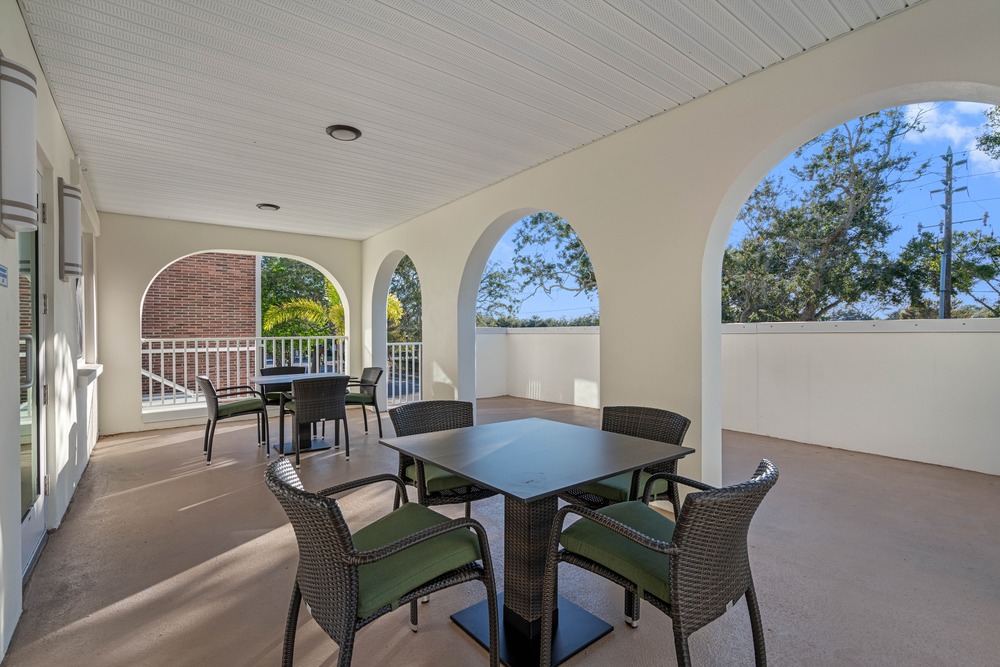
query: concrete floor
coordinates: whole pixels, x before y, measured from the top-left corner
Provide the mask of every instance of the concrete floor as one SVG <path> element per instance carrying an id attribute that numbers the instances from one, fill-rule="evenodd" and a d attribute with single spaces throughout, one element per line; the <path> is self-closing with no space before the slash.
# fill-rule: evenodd
<path id="1" fill-rule="evenodd" d="M 264 452 L 253 446 L 254 422 L 226 422 L 217 429 L 213 465 L 206 468 L 201 452 L 202 428 L 183 428 L 102 438 L 61 528 L 52 534 L 27 587 L 24 612 L 3 665 L 276 665 L 296 560 L 294 537 L 281 508 L 263 484 Z M 725 483 L 746 479 L 763 456 L 776 462 L 782 475 L 750 527 L 751 557 L 764 620 L 769 661 L 774 665 L 997 665 L 1000 648 L 996 627 L 1000 614 L 1000 485 L 997 477 L 736 433 L 726 432 L 723 453 Z M 470 584 L 435 595 L 421 610 L 421 631 L 411 634 L 406 610 L 387 615 L 359 633 L 354 665 L 486 665 L 486 654 L 450 622 L 448 615 L 484 597 L 481 585 Z M 571 660 L 568 665 L 674 664 L 670 620 L 646 604 L 637 631 L 622 624 L 622 592 L 592 575 L 564 565 L 559 591 L 614 625 L 614 632 Z M 382 471 L 395 471 L 396 454 L 378 444 L 375 430 L 365 438 L 359 410 L 351 411 L 352 459 L 346 462 L 339 450 L 304 456 L 301 475 L 307 488 L 317 488 Z M 745 603 L 691 637 L 694 665 L 754 664 Z M 598 411 L 507 398 L 479 401 L 479 423 L 536 415 L 596 427 Z M 337 648 L 303 612 L 296 647 L 297 665 L 336 665 Z M 352 525 L 363 524 L 392 506 L 389 489 L 357 492 L 341 501 Z M 502 589 L 502 499 L 496 498 L 474 504 L 472 515 L 487 527 Z M 443 511 L 457 518 L 463 510 L 458 506 Z"/>

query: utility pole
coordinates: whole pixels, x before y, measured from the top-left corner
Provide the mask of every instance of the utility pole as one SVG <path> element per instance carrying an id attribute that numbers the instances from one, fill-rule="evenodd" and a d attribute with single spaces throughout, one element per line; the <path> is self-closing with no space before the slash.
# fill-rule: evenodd
<path id="1" fill-rule="evenodd" d="M 968 189 L 964 186 L 959 188 L 953 188 L 953 167 L 965 164 L 967 160 L 954 162 L 952 150 L 950 145 L 946 154 L 940 158 L 946 162 L 945 178 L 941 181 L 945 188 L 931 191 L 931 194 L 945 192 L 945 202 L 942 206 L 944 213 L 943 232 L 944 230 L 939 295 L 939 319 L 951 319 L 951 302 L 952 282 L 951 269 L 952 247 L 952 193 Z"/>

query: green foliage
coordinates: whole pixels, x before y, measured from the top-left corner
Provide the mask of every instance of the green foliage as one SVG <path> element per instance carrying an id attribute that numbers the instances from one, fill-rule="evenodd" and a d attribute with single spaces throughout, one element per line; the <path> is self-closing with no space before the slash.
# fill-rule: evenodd
<path id="1" fill-rule="evenodd" d="M 1000 241 L 994 235 L 976 231 L 957 231 L 952 233 L 952 317 L 972 316 L 977 317 L 1000 317 Z M 924 232 L 909 241 L 900 253 L 896 271 L 896 278 L 902 292 L 906 294 L 908 305 L 899 315 L 903 319 L 929 314 L 929 317 L 937 317 L 943 240 L 937 235 L 930 232 Z M 976 305 L 964 305 L 956 299 L 960 294 L 970 298 Z"/>
<path id="2" fill-rule="evenodd" d="M 286 335 L 344 335 L 345 321 L 344 309 L 338 292 L 331 282 L 325 281 L 323 297 L 321 300 L 300 297 L 272 305 L 263 313 L 262 328 L 266 336 L 279 335 L 272 333 L 280 327 L 297 324 L 304 328 L 319 330 L 320 334 L 282 334 Z"/>
<path id="3" fill-rule="evenodd" d="M 422 338 L 422 301 L 419 277 L 411 259 L 405 255 L 397 266 L 390 280 L 389 291 L 390 306 L 387 313 L 387 341 L 392 342 L 419 342 Z M 397 317 L 393 311 L 391 303 L 394 298 L 399 305 Z"/>
<path id="4" fill-rule="evenodd" d="M 511 267 L 504 269 L 498 261 L 490 261 L 484 271 L 477 297 L 477 326 L 500 326 L 500 325 L 484 323 L 501 319 L 515 319 L 522 301 L 519 297 L 519 292 L 515 269 Z"/>
<path id="5" fill-rule="evenodd" d="M 1000 160 L 1000 106 L 994 106 L 993 108 L 985 112 L 987 127 L 983 134 L 977 138 L 977 148 L 978 148 L 995 160 Z"/>
<path id="6" fill-rule="evenodd" d="M 520 281 L 520 291 L 529 296 L 541 291 L 550 296 L 560 290 L 576 295 L 583 294 L 589 296 L 597 296 L 597 281 L 589 256 L 581 240 L 569 224 L 562 217 L 550 212 L 542 212 L 521 221 L 514 239 L 513 275 Z"/>
<path id="7" fill-rule="evenodd" d="M 550 327 L 600 326 L 599 314 L 595 311 L 589 314 L 573 318 L 542 318 L 537 315 L 527 318 L 522 318 L 514 316 L 488 317 L 477 315 L 477 327 L 533 328 Z"/>
<path id="8" fill-rule="evenodd" d="M 322 302 L 325 298 L 326 278 L 320 271 L 309 265 L 293 259 L 281 257 L 263 256 L 261 260 L 261 312 L 265 314 L 276 305 L 300 299 Z M 330 331 L 322 324 L 316 324 L 306 320 L 290 319 L 268 327 L 266 323 L 262 323 L 262 333 L 269 336 L 300 336 L 327 335 Z"/>
<path id="9" fill-rule="evenodd" d="M 896 265 L 884 248 L 895 228 L 888 221 L 893 194 L 922 174 L 926 164 L 910 169 L 915 154 L 903 151 L 899 145 L 906 133 L 923 131 L 919 119 L 908 121 L 902 109 L 886 109 L 838 127 L 801 146 L 795 153 L 796 164 L 789 170 L 794 182 L 789 186 L 779 179 L 765 179 L 748 199 L 738 219 L 749 231 L 737 247 L 728 247 L 724 259 L 722 313 L 725 322 L 806 321 L 829 319 L 845 307 L 862 303 L 882 305 L 901 301 L 894 271 Z"/>

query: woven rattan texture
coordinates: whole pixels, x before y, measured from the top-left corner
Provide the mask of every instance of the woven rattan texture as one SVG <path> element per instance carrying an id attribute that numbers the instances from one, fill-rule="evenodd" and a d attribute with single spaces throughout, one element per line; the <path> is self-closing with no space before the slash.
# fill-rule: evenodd
<path id="1" fill-rule="evenodd" d="M 391 409 L 389 414 L 397 436 L 406 436 L 474 426 L 473 407 L 471 402 L 446 400 L 432 400 L 407 404 Z M 481 487 L 470 481 L 468 485 L 443 491 L 427 492 L 423 478 L 423 464 L 402 453 L 399 458 L 398 475 L 408 483 L 417 486 L 418 501 L 425 506 L 466 503 L 468 516 L 468 503 L 496 495 L 494 491 Z M 418 480 L 408 479 L 405 474 L 406 467 L 417 464 Z"/>
<path id="2" fill-rule="evenodd" d="M 558 497 L 550 496 L 528 503 L 505 496 L 504 517 L 505 552 L 504 567 L 504 606 L 529 623 L 537 623 L 543 612 L 543 592 L 546 555 L 549 545 L 550 529 L 558 508 Z"/>
<path id="3" fill-rule="evenodd" d="M 266 402 L 262 393 L 246 385 L 216 388 L 207 376 L 196 376 L 196 381 L 199 389 L 205 397 L 208 416 L 203 444 L 203 453 L 206 457 L 206 463 L 210 465 L 212 460 L 215 428 L 219 420 L 251 414 L 257 414 L 258 446 L 265 446 L 268 459 L 270 455 L 270 450 L 268 424 L 268 417 L 266 409 Z M 219 409 L 219 398 L 237 398 L 242 397 L 255 397 L 259 399 L 259 404 L 241 411 L 220 416 Z"/>
<path id="4" fill-rule="evenodd" d="M 636 584 L 595 562 L 558 547 L 563 523 L 571 513 L 602 524 L 609 529 L 650 549 L 670 555 L 670 571 L 662 574 L 670 583 L 671 601 L 664 601 L 643 590 L 643 598 L 671 617 L 678 665 L 690 665 L 688 636 L 725 613 L 729 605 L 745 595 L 749 612 L 757 666 L 767 665 L 763 630 L 749 562 L 747 538 L 750 523 L 762 500 L 778 479 L 778 470 L 770 461 L 762 460 L 751 480 L 719 489 L 667 473 L 658 474 L 677 483 L 693 486 L 701 490 L 688 494 L 680 511 L 672 542 L 664 543 L 645 536 L 627 526 L 582 506 L 567 506 L 557 512 L 550 535 L 544 599 L 545 610 L 552 610 L 556 597 L 557 566 L 559 562 L 569 563 L 603 576 L 626 589 L 626 616 L 638 622 L 639 609 Z M 542 665 L 549 665 L 551 648 L 547 638 L 551 637 L 551 622 L 547 614 L 542 614 Z"/>
<path id="5" fill-rule="evenodd" d="M 691 422 L 688 418 L 676 413 L 662 409 L 638 406 L 608 406 L 603 409 L 602 430 L 656 441 L 681 446 Z M 581 505 L 595 509 L 612 504 L 614 501 L 577 488 L 564 491 L 560 497 L 568 502 Z M 641 470 L 649 474 L 661 472 L 676 474 L 677 466 L 676 460 L 647 466 Z M 640 470 L 635 470 L 633 474 L 629 496 L 630 500 L 638 499 L 643 490 L 639 488 Z M 676 484 L 668 479 L 667 495 L 673 506 L 675 513 L 679 505 L 679 495 Z"/>
<path id="6" fill-rule="evenodd" d="M 487 536 L 482 526 L 472 519 L 463 518 L 436 525 L 374 550 L 360 553 L 355 549 L 350 531 L 337 502 L 329 496 L 379 482 L 394 482 L 405 496 L 405 487 L 399 478 L 386 474 L 353 481 L 314 493 L 306 492 L 290 462 L 282 457 L 270 465 L 265 473 L 265 481 L 282 506 L 292 524 L 299 550 L 299 558 L 284 636 L 283 665 L 292 665 L 299 608 L 303 599 L 309 607 L 311 616 L 340 648 L 338 667 L 350 666 L 356 631 L 399 606 L 410 604 L 411 623 L 417 625 L 417 599 L 448 587 L 474 580 L 484 582 L 490 611 L 490 665 L 498 666 L 498 634 L 495 583 Z M 415 544 L 452 530 L 475 530 L 483 563 L 473 562 L 445 574 L 402 596 L 395 605 L 387 605 L 368 617 L 358 619 L 359 582 L 358 565 L 375 562 Z"/>

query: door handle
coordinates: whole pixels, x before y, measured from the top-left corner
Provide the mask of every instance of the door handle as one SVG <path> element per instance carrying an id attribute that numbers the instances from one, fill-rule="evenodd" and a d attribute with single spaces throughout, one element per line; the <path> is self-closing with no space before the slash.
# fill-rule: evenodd
<path id="1" fill-rule="evenodd" d="M 23 334 L 18 338 L 25 344 L 26 350 L 26 366 L 25 381 L 20 384 L 20 389 L 28 389 L 33 386 L 35 379 L 35 367 L 36 361 L 34 343 L 34 337 L 30 334 Z"/>

